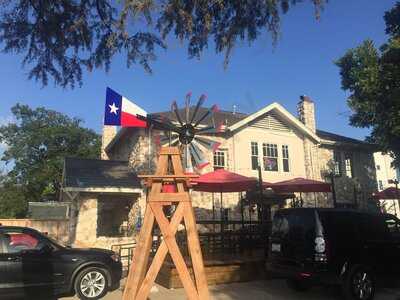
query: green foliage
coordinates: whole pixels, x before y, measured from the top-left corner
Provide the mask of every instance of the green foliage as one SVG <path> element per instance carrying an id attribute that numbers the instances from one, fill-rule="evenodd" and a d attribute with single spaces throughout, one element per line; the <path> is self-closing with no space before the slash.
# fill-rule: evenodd
<path id="1" fill-rule="evenodd" d="M 400 1 L 395 6 L 385 14 L 386 28 L 386 33 L 390 35 L 388 41 L 377 50 L 372 41 L 368 40 L 364 42 L 355 49 L 351 49 L 341 58 L 336 63 L 340 70 L 340 74 L 342 78 L 342 88 L 350 93 L 348 100 L 348 104 L 352 111 L 350 119 L 350 124 L 357 127 L 371 128 L 372 132 L 368 140 L 379 144 L 384 152 L 390 153 L 395 159 L 395 165 L 400 166 Z"/>
<path id="2" fill-rule="evenodd" d="M 23 218 L 26 216 L 28 209 L 28 205 L 23 189 L 19 186 L 12 184 L 6 184 L 0 188 L 0 218 Z"/>
<path id="3" fill-rule="evenodd" d="M 70 156 L 93 158 L 99 158 L 101 138 L 94 131 L 81 126 L 82 120 L 75 118 L 71 118 L 58 112 L 42 108 L 32 109 L 25 105 L 16 104 L 11 110 L 17 123 L 11 123 L 0 127 L 0 142 L 6 143 L 7 147 L 2 156 L 3 161 L 13 164 L 13 168 L 7 175 L 6 182 L 20 185 L 27 201 L 39 201 L 50 195 L 57 199 L 61 184 L 63 157 Z"/>
<path id="4" fill-rule="evenodd" d="M 188 0 L 184 1 L 170 0 L 165 1 L 145 0 L 126 0 L 122 1 L 100 0 L 56 0 L 52 1 L 4 0 L 0 2 L 3 12 L 0 16 L 0 40 L 4 45 L 4 52 L 24 54 L 23 64 L 30 68 L 29 77 L 40 81 L 45 86 L 51 77 L 57 85 L 73 87 L 77 83 L 81 84 L 83 68 L 90 71 L 94 68 L 102 68 L 109 69 L 112 57 L 119 52 L 125 52 L 128 66 L 138 63 L 151 73 L 150 62 L 156 59 L 155 48 L 166 48 L 166 38 L 171 35 L 187 43 L 189 57 L 199 57 L 203 50 L 208 47 L 209 40 L 213 40 L 216 53 L 224 52 L 227 64 L 231 51 L 238 40 L 253 42 L 264 31 L 268 31 L 275 42 L 279 31 L 280 15 L 302 0 L 267 0 L 263 1 L 251 0 L 202 0 L 198 1 Z M 326 0 L 309 0 L 314 5 L 317 17 Z"/>

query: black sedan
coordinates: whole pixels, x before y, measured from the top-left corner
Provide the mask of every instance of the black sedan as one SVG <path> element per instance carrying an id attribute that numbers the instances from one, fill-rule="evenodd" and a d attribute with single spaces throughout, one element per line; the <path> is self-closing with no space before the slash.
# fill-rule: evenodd
<path id="1" fill-rule="evenodd" d="M 0 299 L 7 299 L 12 296 L 20 296 L 30 299 L 41 299 L 54 296 L 71 296 L 76 293 L 80 299 L 100 299 L 109 291 L 117 289 L 122 275 L 122 265 L 117 255 L 112 251 L 100 249 L 77 249 L 66 247 L 33 229 L 22 227 L 0 226 Z"/>

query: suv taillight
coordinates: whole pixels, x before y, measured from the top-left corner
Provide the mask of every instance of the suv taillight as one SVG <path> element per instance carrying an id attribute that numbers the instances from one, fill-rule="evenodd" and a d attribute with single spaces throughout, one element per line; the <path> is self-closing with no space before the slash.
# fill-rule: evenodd
<path id="1" fill-rule="evenodd" d="M 326 250 L 327 246 L 324 237 L 320 236 L 317 236 L 315 239 L 315 250 L 314 261 L 317 262 L 326 262 L 327 260 Z"/>

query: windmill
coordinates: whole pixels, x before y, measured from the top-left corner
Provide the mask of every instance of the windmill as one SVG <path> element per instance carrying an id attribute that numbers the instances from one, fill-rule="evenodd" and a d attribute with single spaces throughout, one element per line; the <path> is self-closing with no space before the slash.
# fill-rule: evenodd
<path id="1" fill-rule="evenodd" d="M 183 160 L 185 172 L 190 173 L 195 169 L 200 170 L 209 164 L 203 151 L 205 149 L 213 152 L 217 150 L 220 145 L 220 143 L 209 138 L 208 135 L 216 134 L 221 132 L 221 124 L 216 124 L 214 118 L 214 113 L 218 111 L 217 105 L 214 105 L 210 108 L 203 108 L 203 106 L 206 96 L 202 94 L 194 107 L 190 107 L 191 93 L 188 93 L 185 98 L 185 105 L 184 109 L 179 109 L 176 101 L 173 101 L 170 113 L 156 114 L 146 115 L 147 122 L 152 125 L 154 129 L 160 130 L 164 135 L 156 139 L 161 146 L 169 145 L 179 147 L 183 156 Z"/>

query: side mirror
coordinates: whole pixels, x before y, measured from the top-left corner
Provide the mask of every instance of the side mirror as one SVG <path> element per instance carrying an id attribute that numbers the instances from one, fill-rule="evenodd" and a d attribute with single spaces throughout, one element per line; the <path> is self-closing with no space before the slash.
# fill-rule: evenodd
<path id="1" fill-rule="evenodd" d="M 49 253 L 53 252 L 54 248 L 47 244 L 44 244 L 42 248 L 41 247 L 39 251 L 42 253 Z"/>

